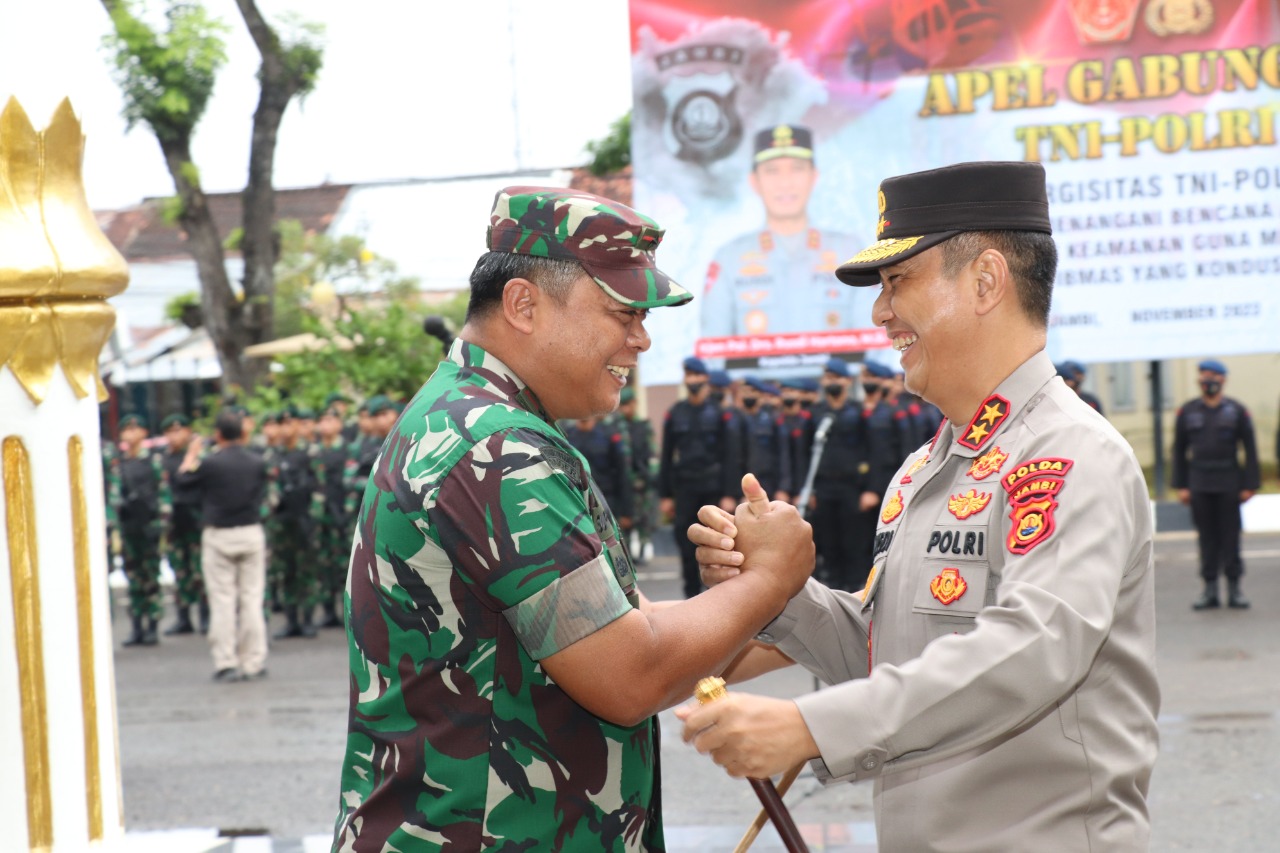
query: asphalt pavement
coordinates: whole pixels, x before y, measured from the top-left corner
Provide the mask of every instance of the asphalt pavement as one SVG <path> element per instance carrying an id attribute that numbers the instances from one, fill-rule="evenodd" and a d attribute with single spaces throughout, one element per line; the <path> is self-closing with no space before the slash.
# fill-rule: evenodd
<path id="1" fill-rule="evenodd" d="M 347 647 L 342 630 L 325 630 L 316 638 L 272 641 L 266 680 L 233 684 L 214 683 L 207 645 L 202 636 L 164 637 L 156 648 L 119 648 L 128 627 L 119 590 L 115 607 L 116 685 L 126 836 L 119 849 L 131 853 L 314 853 L 327 850 L 337 804 L 347 713 Z M 1277 850 L 1273 817 L 1280 808 L 1280 727 L 1280 633 L 1275 626 L 1280 607 L 1280 534 L 1248 534 L 1244 542 L 1250 610 L 1191 611 L 1189 604 L 1199 591 L 1193 533 L 1162 534 L 1157 541 L 1158 664 L 1163 696 L 1160 718 L 1161 750 L 1150 793 L 1155 851 L 1229 851 L 1248 853 Z M 661 714 L 664 819 L 671 853 L 731 851 L 759 807 L 748 784 L 729 777 L 682 742 L 674 715 Z M 806 768 L 785 798 L 813 851 L 876 851 L 870 785 L 821 786 Z M 654 599 L 679 595 L 678 567 L 673 557 L 659 555 L 640 571 L 643 588 Z M 772 674 L 736 689 L 788 698 L 814 688 L 812 675 L 794 669 Z M 752 850 L 782 850 L 776 834 L 768 827 Z"/>

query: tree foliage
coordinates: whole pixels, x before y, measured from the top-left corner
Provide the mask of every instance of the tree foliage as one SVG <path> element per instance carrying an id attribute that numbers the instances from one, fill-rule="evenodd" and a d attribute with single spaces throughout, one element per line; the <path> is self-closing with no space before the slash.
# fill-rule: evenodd
<path id="1" fill-rule="evenodd" d="M 175 201 L 165 207 L 183 229 L 201 282 L 201 304 L 205 327 L 217 350 L 225 384 L 250 388 L 261 379 L 261 363 L 244 357 L 244 348 L 274 337 L 275 267 L 279 242 L 275 229 L 275 196 L 272 178 L 279 127 L 291 98 L 304 96 L 315 87 L 323 58 L 319 27 L 291 17 L 273 26 L 264 19 L 255 0 L 234 0 L 262 60 L 258 72 L 259 98 L 250 138 L 248 180 L 242 195 L 243 225 L 239 246 L 245 265 L 238 293 L 227 276 L 224 249 L 190 150 L 195 130 L 204 114 L 226 56 L 222 38 L 229 28 L 192 0 L 167 0 L 163 29 L 151 25 L 140 0 L 100 0 L 110 15 L 113 32 L 105 37 L 125 103 L 124 114 L 129 124 L 145 123 L 155 135 L 176 190 Z"/>
<path id="2" fill-rule="evenodd" d="M 601 139 L 588 142 L 585 150 L 593 157 L 587 166 L 594 175 L 603 176 L 616 172 L 631 164 L 631 115 L 629 111 L 611 125 L 609 133 Z"/>

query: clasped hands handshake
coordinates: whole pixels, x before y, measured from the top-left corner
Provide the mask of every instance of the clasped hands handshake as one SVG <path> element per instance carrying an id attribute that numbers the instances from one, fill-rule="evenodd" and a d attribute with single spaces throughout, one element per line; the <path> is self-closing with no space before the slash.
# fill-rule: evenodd
<path id="1" fill-rule="evenodd" d="M 740 575 L 769 578 L 780 610 L 804 585 L 814 569 L 815 553 L 811 527 L 790 503 L 770 501 L 753 474 L 743 478 L 743 493 L 746 499 L 732 514 L 717 506 L 703 506 L 698 513 L 699 523 L 688 528 L 689 539 L 697 546 L 696 553 L 703 582 L 710 587 Z M 731 692 L 726 698 L 703 706 L 692 704 L 677 709 L 676 716 L 686 724 L 682 737 L 736 777 L 767 778 L 819 753 L 794 701 Z"/>

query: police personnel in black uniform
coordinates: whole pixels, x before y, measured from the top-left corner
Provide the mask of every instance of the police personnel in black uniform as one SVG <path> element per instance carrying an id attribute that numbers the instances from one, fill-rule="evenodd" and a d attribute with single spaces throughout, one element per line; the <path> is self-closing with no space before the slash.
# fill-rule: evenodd
<path id="1" fill-rule="evenodd" d="M 912 447 L 908 447 L 912 431 L 905 415 L 889 398 L 892 390 L 893 370 L 876 362 L 867 362 L 863 364 L 862 387 L 864 395 L 862 415 L 863 441 L 865 464 L 856 528 L 855 553 L 859 585 L 864 584 L 872 558 L 872 547 L 879 518 L 881 498 L 888 490 L 894 474 Z"/>
<path id="2" fill-rule="evenodd" d="M 624 434 L 625 426 L 618 419 L 594 417 L 564 422 L 563 431 L 568 440 L 588 461 L 592 478 L 622 529 L 629 532 L 633 524 L 635 508 L 632 486 L 632 466 L 628 437 Z"/>
<path id="3" fill-rule="evenodd" d="M 708 371 L 702 360 L 692 356 L 683 362 L 687 399 L 678 402 L 669 409 L 664 422 L 659 483 L 661 513 L 673 519 L 673 532 L 681 558 L 685 597 L 697 595 L 702 587 L 693 544 L 687 539 L 686 530 L 697 521 L 697 509 L 706 504 L 718 505 L 730 512 L 737 506 L 741 487 L 741 445 L 737 431 L 730 426 L 732 418 L 711 400 Z"/>
<path id="4" fill-rule="evenodd" d="M 792 473 L 793 488 L 792 501 L 798 503 L 809 470 L 811 457 L 812 415 L 802 404 L 803 386 L 806 380 L 799 378 L 791 378 L 781 381 L 779 391 L 782 422 L 786 435 Z"/>
<path id="5" fill-rule="evenodd" d="M 847 363 L 837 358 L 830 358 L 821 377 L 824 401 L 813 413 L 813 437 L 828 419 L 830 424 L 815 476 L 813 491 L 813 522 L 815 545 L 822 562 L 822 570 L 830 586 L 849 591 L 861 588 L 870 565 L 863 565 L 859 554 L 860 538 L 858 521 L 861 501 L 869 468 L 862 411 L 851 395 L 852 378 Z M 816 439 L 811 439 L 814 449 L 816 453 Z"/>
<path id="6" fill-rule="evenodd" d="M 1222 395 L 1227 368 L 1219 361 L 1211 359 L 1199 363 L 1199 382 L 1203 395 L 1181 407 L 1176 418 L 1173 454 L 1173 484 L 1182 503 L 1189 504 L 1198 533 L 1202 577 L 1206 586 L 1192 606 L 1197 610 L 1220 607 L 1218 574 L 1226 574 L 1229 607 L 1240 609 L 1250 607 L 1239 586 L 1244 569 L 1240 553 L 1241 504 L 1250 499 L 1260 486 L 1260 473 L 1253 423 L 1243 404 Z M 1243 448 L 1243 466 L 1238 456 Z"/>
<path id="7" fill-rule="evenodd" d="M 767 494 L 776 500 L 789 501 L 793 490 L 792 451 L 789 433 L 782 415 L 766 401 L 778 395 L 778 388 L 754 377 L 745 381 L 740 397 L 740 411 L 745 424 L 745 469 L 756 476 Z"/>

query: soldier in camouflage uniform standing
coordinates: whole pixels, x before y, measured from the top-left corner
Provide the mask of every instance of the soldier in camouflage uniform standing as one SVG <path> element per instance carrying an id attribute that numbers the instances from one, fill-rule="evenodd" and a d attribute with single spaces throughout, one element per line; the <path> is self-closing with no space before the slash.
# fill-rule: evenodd
<path id="1" fill-rule="evenodd" d="M 191 618 L 193 607 L 198 611 L 201 634 L 207 632 L 208 606 L 204 591 L 200 560 L 202 526 L 199 492 L 175 485 L 176 474 L 182 463 L 193 435 L 189 419 L 183 414 L 172 414 L 163 420 L 160 426 L 168 441 L 162 460 L 171 506 L 165 537 L 165 553 L 175 578 L 174 599 L 177 621 L 163 632 L 167 635 L 191 634 L 196 630 Z"/>
<path id="2" fill-rule="evenodd" d="M 123 642 L 125 646 L 154 645 L 158 642 L 157 623 L 162 610 L 160 583 L 161 533 L 164 527 L 162 508 L 167 501 L 163 468 L 157 456 L 143 446 L 149 432 L 138 415 L 126 415 L 120 422 L 121 436 L 124 446 L 115 463 L 118 501 L 116 515 L 119 523 L 124 571 L 128 580 L 129 607 L 132 624 L 131 635 Z"/>
<path id="3" fill-rule="evenodd" d="M 317 441 L 311 445 L 311 456 L 317 488 L 315 504 L 318 508 L 315 546 L 322 610 L 324 617 L 320 627 L 341 627 L 343 623 L 339 613 L 351 543 L 350 526 L 350 492 L 344 480 L 349 447 L 342 437 L 343 422 L 341 414 L 335 407 L 322 412 L 317 425 Z"/>
<path id="4" fill-rule="evenodd" d="M 634 390 L 629 386 L 621 391 L 618 414 L 626 429 L 630 451 L 634 514 L 633 519 L 633 554 L 637 564 L 644 564 L 655 525 L 657 469 L 654 447 L 654 431 L 649 419 L 638 416 Z"/>
<path id="5" fill-rule="evenodd" d="M 276 538 L 271 544 L 271 565 L 278 580 L 286 626 L 273 636 L 277 639 L 298 637 L 315 638 L 314 607 L 321 601 L 313 544 L 315 528 L 312 503 L 317 487 L 308 447 L 298 434 L 299 419 L 289 410 L 281 419 L 281 443 L 268 469 L 278 499 L 272 511 Z"/>
<path id="6" fill-rule="evenodd" d="M 472 273 L 467 322 L 436 372 L 419 391 L 388 438 L 365 492 L 347 585 L 351 713 L 333 850 L 457 850 L 658 851 L 664 849 L 659 792 L 657 711 L 688 697 L 698 677 L 720 670 L 801 584 L 811 565 L 796 557 L 805 526 L 790 508 L 770 510 L 761 533 L 795 554 L 773 553 L 694 601 L 655 610 L 641 594 L 618 527 L 581 457 L 555 425 L 556 420 L 604 415 L 615 407 L 628 374 L 650 342 L 643 325 L 648 309 L 687 302 L 690 296 L 654 267 L 653 253 L 663 233 L 652 221 L 619 204 L 584 193 L 513 186 L 497 194 L 485 253 Z"/>

